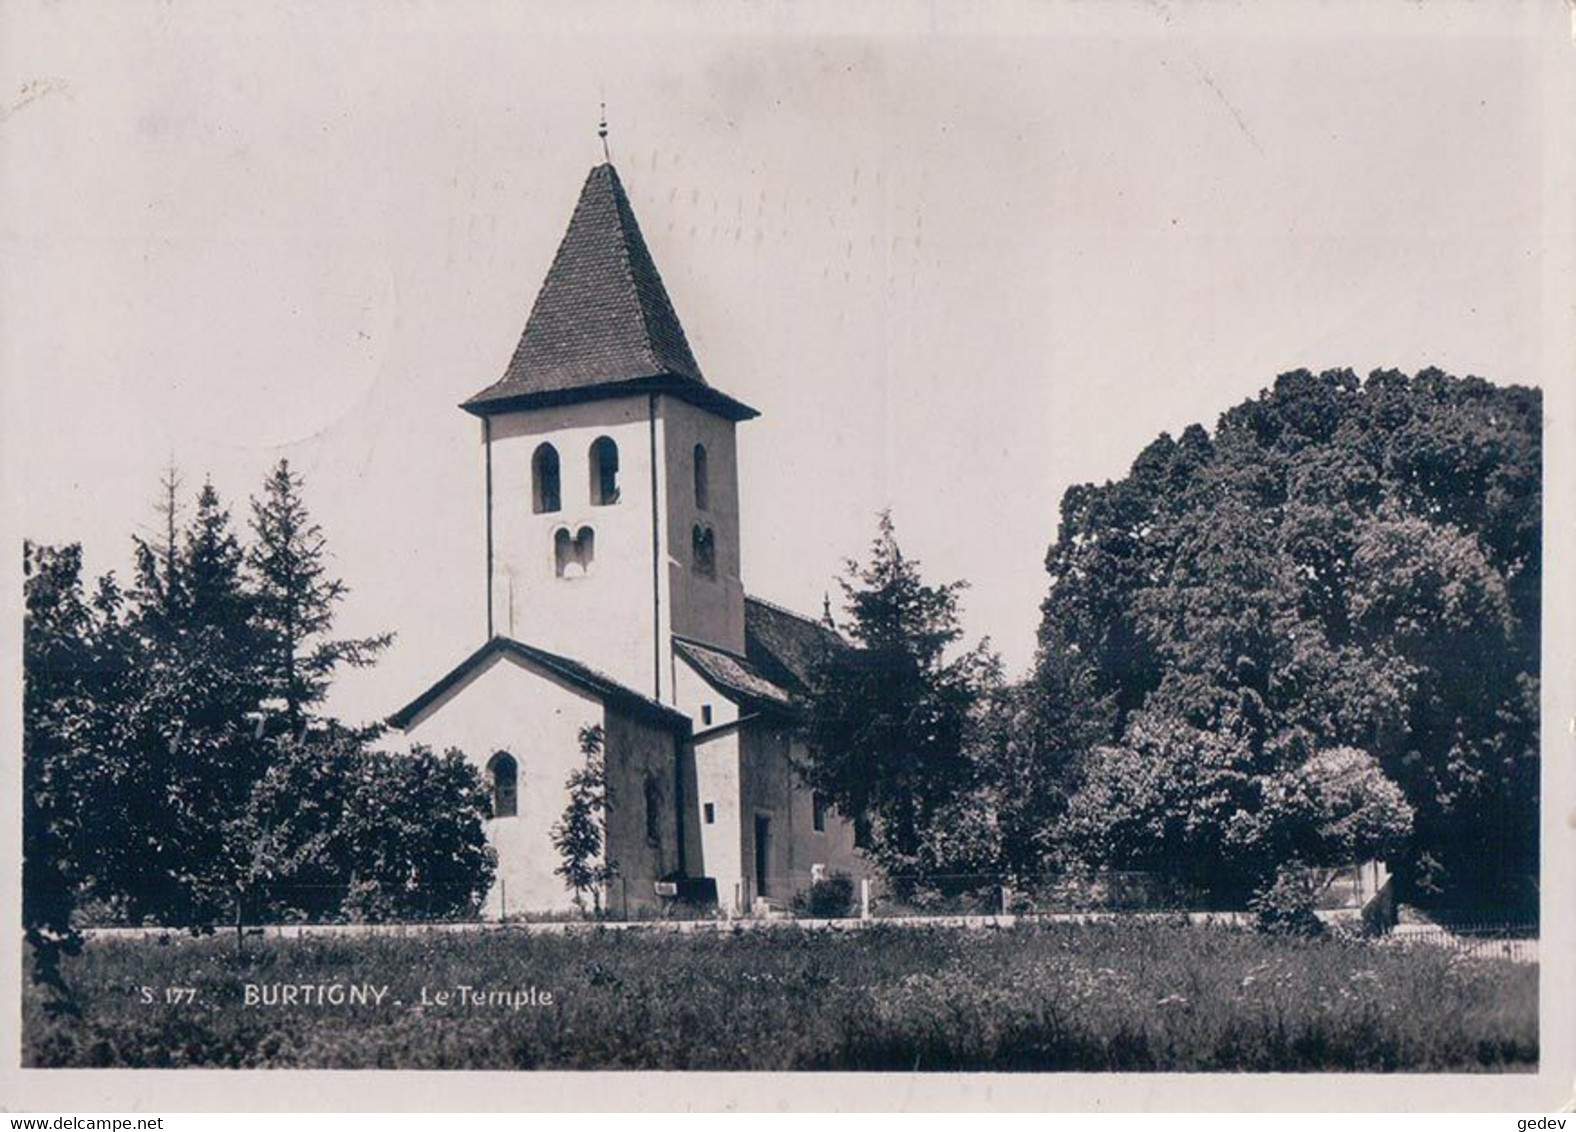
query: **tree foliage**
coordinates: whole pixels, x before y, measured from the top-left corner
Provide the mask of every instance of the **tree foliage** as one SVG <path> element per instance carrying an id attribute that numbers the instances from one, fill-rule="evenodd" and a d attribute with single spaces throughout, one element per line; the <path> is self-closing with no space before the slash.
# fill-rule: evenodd
<path id="1" fill-rule="evenodd" d="M 302 494 L 302 480 L 282 459 L 265 481 L 263 496 L 251 499 L 253 543 L 246 559 L 255 579 L 255 626 L 261 640 L 264 669 L 272 699 L 282 708 L 289 730 L 297 731 L 326 694 L 332 674 L 340 666 L 369 667 L 392 641 L 391 633 L 362 638 L 331 638 L 336 608 L 350 592 L 341 580 L 328 576 L 326 539 L 318 525 L 310 518 Z"/>
<path id="2" fill-rule="evenodd" d="M 439 756 L 420 744 L 405 753 L 370 749 L 354 734 L 302 741 L 281 736 L 277 756 L 232 826 L 230 842 L 237 856 L 238 889 L 250 920 L 336 919 L 367 921 L 447 919 L 475 914 L 491 885 L 497 860 L 484 835 L 491 804 L 480 773 L 456 749 Z"/>
<path id="3" fill-rule="evenodd" d="M 319 818 L 355 872 L 358 915 L 410 914 L 410 883 L 457 889 L 484 875 L 484 839 L 468 797 L 480 786 L 449 758 L 371 754 L 337 722 L 308 715 L 324 696 L 337 663 L 369 664 L 387 637 L 346 642 L 330 639 L 334 609 L 346 589 L 326 574 L 326 545 L 300 497 L 300 481 L 281 463 L 253 511 L 260 542 L 246 548 L 213 484 L 203 484 L 189 512 L 182 511 L 175 472 L 166 473 L 153 535 L 134 539 L 130 587 L 108 574 L 88 593 L 80 547 L 26 546 L 24 640 L 24 922 L 42 980 L 55 981 L 59 953 L 75 944 L 75 917 L 202 929 L 233 916 L 238 892 L 278 860 L 257 854 L 273 843 L 248 824 L 272 798 L 283 811 L 268 828 L 307 873 L 318 844 L 300 831 Z M 280 713 L 316 727 L 312 740 L 281 744 L 283 729 L 266 723 Z M 281 774 L 301 791 L 291 798 L 272 792 Z"/>
<path id="4" fill-rule="evenodd" d="M 1271 390 L 1224 413 L 1212 437 L 1198 426 L 1150 444 L 1121 481 L 1069 489 L 1047 565 L 1053 583 L 1043 607 L 1040 669 L 1073 667 L 1086 681 L 1088 701 L 1111 704 L 1102 739 L 1078 760 L 1068 783 L 1083 783 L 1062 831 L 1068 843 L 1096 861 L 1144 859 L 1241 883 L 1243 858 L 1230 848 L 1253 825 L 1261 855 L 1248 874 L 1272 873 L 1277 855 L 1350 839 L 1346 852 L 1372 852 L 1406 828 L 1402 878 L 1417 887 L 1421 861 L 1453 901 L 1527 899 L 1537 867 L 1537 714 L 1541 503 L 1539 393 L 1428 370 L 1411 377 L 1385 370 L 1360 381 L 1348 371 L 1286 373 Z M 1298 793 L 1331 776 L 1363 788 L 1326 788 L 1316 804 Z M 1288 809 L 1295 796 L 1312 805 L 1295 837 Z"/>
<path id="5" fill-rule="evenodd" d="M 113 738 L 96 773 L 111 781 L 118 805 L 97 824 L 101 852 L 94 894 L 109 914 L 132 922 L 148 919 L 176 926 L 208 923 L 230 906 L 234 879 L 228 869 L 225 822 L 245 804 L 248 790 L 267 765 L 268 750 L 255 735 L 255 717 L 265 692 L 254 623 L 255 603 L 242 567 L 242 552 L 221 499 L 211 484 L 204 484 L 185 532 L 178 529 L 174 472 L 167 474 L 161 516 L 165 539 L 160 547 L 135 539 L 133 585 L 118 615 L 121 682 L 98 706 L 109 715 Z"/>
<path id="6" fill-rule="evenodd" d="M 24 549 L 24 711 L 22 904 L 25 935 L 32 951 L 36 979 L 62 992 L 58 960 L 81 946 L 72 915 L 78 893 L 92 880 L 94 820 L 111 803 L 110 784 L 85 771 L 102 759 L 106 729 L 102 709 L 122 675 L 115 642 L 118 595 L 111 580 L 105 581 L 95 602 L 84 593 L 80 546 L 53 548 L 28 543 Z"/>
<path id="7" fill-rule="evenodd" d="M 901 553 L 890 516 L 882 513 L 867 565 L 850 562 L 842 584 L 847 615 L 846 629 L 857 648 L 830 650 L 813 673 L 803 728 L 812 757 L 801 771 L 811 786 L 871 829 L 869 850 L 894 876 L 951 870 L 986 853 L 995 821 L 990 799 L 977 793 L 982 785 L 971 747 L 978 706 L 987 688 L 999 682 L 998 664 L 984 644 L 959 653 L 958 601 L 964 582 L 935 586 L 924 583 L 917 562 Z M 975 819 L 966 834 L 952 822 L 963 812 Z M 943 834 L 951 838 L 958 854 L 943 846 Z"/>
<path id="8" fill-rule="evenodd" d="M 595 914 L 601 912 L 601 888 L 617 875 L 617 863 L 605 857 L 607 844 L 606 821 L 609 804 L 603 756 L 603 730 L 597 724 L 580 729 L 579 741 L 583 764 L 571 772 L 566 782 L 569 801 L 560 819 L 551 830 L 552 843 L 561 857 L 554 874 L 561 876 L 573 893 L 577 906 L 584 910 L 586 896 L 590 896 Z"/>

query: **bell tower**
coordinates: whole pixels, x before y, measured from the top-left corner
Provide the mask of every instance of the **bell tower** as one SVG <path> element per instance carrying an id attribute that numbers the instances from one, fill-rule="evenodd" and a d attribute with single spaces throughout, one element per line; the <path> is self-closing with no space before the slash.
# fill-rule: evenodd
<path id="1" fill-rule="evenodd" d="M 744 653 L 744 600 L 740 564 L 736 425 L 759 414 L 707 384 L 641 234 L 619 176 L 610 162 L 592 169 L 503 378 L 462 403 L 480 422 L 486 488 L 488 635 L 508 637 L 586 665 L 654 699 L 672 703 L 671 658 L 675 635 L 739 654 Z"/>

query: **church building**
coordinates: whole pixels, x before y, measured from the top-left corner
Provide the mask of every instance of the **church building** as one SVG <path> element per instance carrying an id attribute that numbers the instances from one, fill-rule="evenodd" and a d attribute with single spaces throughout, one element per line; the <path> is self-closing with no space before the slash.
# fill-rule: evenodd
<path id="1" fill-rule="evenodd" d="M 714 900 L 725 914 L 752 914 L 784 906 L 820 875 L 866 873 L 852 825 L 800 782 L 793 766 L 805 754 L 794 732 L 794 697 L 826 650 L 848 647 L 829 626 L 746 594 L 742 570 L 736 428 L 759 413 L 706 382 L 644 240 L 619 176 L 610 162 L 592 170 L 504 375 L 461 405 L 477 419 L 486 522 L 487 626 L 483 645 L 389 719 L 392 726 L 438 751 L 455 746 L 476 762 L 492 791 L 491 837 L 499 867 L 487 910 L 492 916 L 572 908 L 550 832 L 568 804 L 567 778 L 583 761 L 578 735 L 589 724 L 602 727 L 608 797 L 605 853 L 617 870 L 602 899 L 613 914 L 647 914 L 678 898 Z"/>

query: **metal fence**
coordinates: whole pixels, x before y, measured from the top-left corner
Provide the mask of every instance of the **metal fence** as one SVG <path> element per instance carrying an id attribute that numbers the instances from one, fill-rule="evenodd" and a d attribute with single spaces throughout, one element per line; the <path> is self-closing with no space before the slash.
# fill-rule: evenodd
<path id="1" fill-rule="evenodd" d="M 1539 958 L 1539 938 L 1537 926 L 1528 924 L 1480 923 L 1442 925 L 1434 923 L 1402 923 L 1393 928 L 1385 938 L 1390 945 L 1404 947 L 1434 947 L 1445 948 L 1473 958 L 1495 958 L 1535 964 Z"/>
<path id="2" fill-rule="evenodd" d="M 1110 872 L 1091 875 L 1052 874 L 1007 876 L 987 874 L 934 874 L 922 876 L 878 876 L 870 879 L 870 912 L 874 917 L 1011 915 L 1032 916 L 1133 912 L 1158 913 L 1193 913 L 1213 910 L 1210 898 L 1200 890 L 1154 874 L 1133 872 Z"/>

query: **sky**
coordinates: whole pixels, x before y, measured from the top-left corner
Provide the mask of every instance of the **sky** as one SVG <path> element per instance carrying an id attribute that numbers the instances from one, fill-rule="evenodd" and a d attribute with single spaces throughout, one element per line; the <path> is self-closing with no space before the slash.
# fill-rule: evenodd
<path id="1" fill-rule="evenodd" d="M 968 580 L 963 623 L 1020 673 L 1031 661 L 1059 500 L 1069 485 L 1118 477 L 1157 434 L 1205 424 L 1293 368 L 1440 368 L 1504 383 L 1545 384 L 1551 371 L 1550 177 L 1549 34 L 1566 34 L 1558 5 L 1175 5 L 659 4 L 562 8 L 520 4 L 10 4 L 0 39 L 0 451 L 11 515 L 27 538 L 84 543 L 89 570 L 127 570 L 131 534 L 152 524 L 161 470 L 173 460 L 191 490 L 209 476 L 242 522 L 268 468 L 288 457 L 350 589 L 338 626 L 348 635 L 392 628 L 399 639 L 378 668 L 342 678 L 330 706 L 353 720 L 392 712 L 480 643 L 485 631 L 480 426 L 455 405 L 502 374 L 599 145 L 595 125 L 606 101 L 612 156 L 707 381 L 764 414 L 740 427 L 743 574 L 748 591 L 812 614 L 890 508 L 901 544 L 932 581 Z"/>

